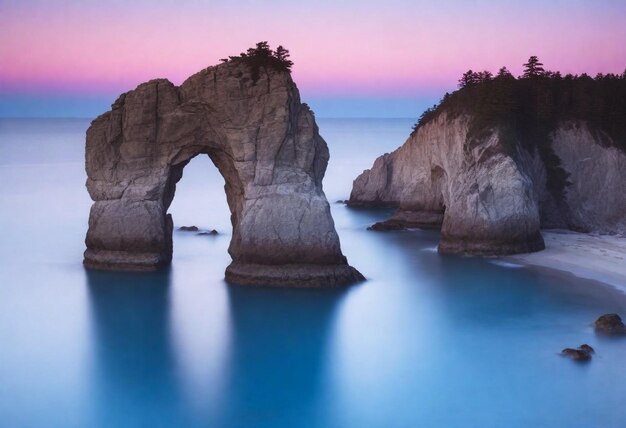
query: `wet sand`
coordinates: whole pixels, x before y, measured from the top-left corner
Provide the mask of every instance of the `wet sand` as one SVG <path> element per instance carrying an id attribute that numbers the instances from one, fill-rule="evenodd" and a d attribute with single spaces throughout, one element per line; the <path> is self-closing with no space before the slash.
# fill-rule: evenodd
<path id="1" fill-rule="evenodd" d="M 614 286 L 626 294 L 626 237 L 604 235 L 586 234 L 563 230 L 543 230 L 542 234 L 546 245 L 546 250 L 534 253 L 522 254 L 503 257 L 504 260 L 528 265 L 546 267 L 571 273 L 578 277 L 599 281 Z"/>

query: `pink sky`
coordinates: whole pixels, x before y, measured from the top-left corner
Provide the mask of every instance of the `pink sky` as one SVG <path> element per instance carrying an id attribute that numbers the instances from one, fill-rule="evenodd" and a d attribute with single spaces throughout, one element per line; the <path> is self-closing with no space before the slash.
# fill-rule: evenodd
<path id="1" fill-rule="evenodd" d="M 294 77 L 303 94 L 318 96 L 377 96 L 398 97 L 434 95 L 453 89 L 460 74 L 469 68 L 496 70 L 504 64 L 517 73 L 529 55 L 538 55 L 547 68 L 576 73 L 623 72 L 626 66 L 626 3 L 621 1 L 448 1 L 317 1 L 301 5 L 294 1 L 152 1 L 44 1 L 38 0 L 0 1 L 0 93 L 23 94 L 115 94 L 132 88 L 142 81 L 157 77 L 166 77 L 178 84 L 186 77 L 226 56 L 238 53 L 260 40 L 268 40 L 272 45 L 283 44 L 291 51 L 294 62 Z"/>

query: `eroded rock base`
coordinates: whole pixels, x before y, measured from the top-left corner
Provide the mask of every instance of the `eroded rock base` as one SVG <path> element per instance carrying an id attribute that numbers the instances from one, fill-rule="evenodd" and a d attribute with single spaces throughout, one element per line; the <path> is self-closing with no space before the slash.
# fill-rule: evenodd
<path id="1" fill-rule="evenodd" d="M 494 240 L 465 239 L 461 238 L 449 237 L 442 235 L 438 248 L 439 253 L 467 255 L 494 256 L 536 252 L 545 249 L 545 244 L 541 235 L 538 231 L 534 236 L 517 240 L 498 241 Z"/>
<path id="2" fill-rule="evenodd" d="M 146 252 L 136 253 L 137 252 L 97 250 L 89 249 L 85 251 L 83 264 L 88 268 L 100 270 L 131 271 L 153 271 L 170 263 L 171 259 L 171 254 Z"/>
<path id="3" fill-rule="evenodd" d="M 227 267 L 225 277 L 227 282 L 240 285 L 283 287 L 316 288 L 336 287 L 355 283 L 366 280 L 362 274 L 349 265 L 324 265 L 302 264 L 280 265 L 264 265 L 233 262 Z"/>

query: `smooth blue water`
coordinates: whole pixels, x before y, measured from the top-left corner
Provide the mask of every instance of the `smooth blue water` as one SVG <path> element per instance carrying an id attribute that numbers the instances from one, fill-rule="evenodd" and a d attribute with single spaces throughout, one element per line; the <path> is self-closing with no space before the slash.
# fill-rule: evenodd
<path id="1" fill-rule="evenodd" d="M 176 225 L 192 224 L 221 231 L 217 237 L 175 232 L 174 261 L 170 269 L 155 273 L 135 274 L 85 271 L 81 264 L 90 201 L 84 187 L 83 148 L 86 120 L 0 120 L 0 362 L 0 427 L 307 427 L 626 427 L 626 341 L 595 336 L 589 323 L 605 312 L 626 312 L 626 297 L 610 288 L 558 274 L 474 258 L 443 256 L 436 253 L 437 233 L 421 231 L 378 233 L 365 231 L 365 227 L 389 214 L 383 210 L 354 210 L 332 203 L 332 210 L 345 254 L 369 281 L 347 289 L 323 290 L 262 289 L 228 286 L 223 282 L 230 228 L 221 178 L 206 156 L 194 159 L 186 169 L 171 210 Z M 347 198 L 352 179 L 379 155 L 400 145 L 410 130 L 411 120 L 318 120 L 331 149 L 331 162 L 324 186 L 330 201 Z M 577 364 L 557 355 L 562 348 L 589 342 L 598 352 L 590 364 Z"/>

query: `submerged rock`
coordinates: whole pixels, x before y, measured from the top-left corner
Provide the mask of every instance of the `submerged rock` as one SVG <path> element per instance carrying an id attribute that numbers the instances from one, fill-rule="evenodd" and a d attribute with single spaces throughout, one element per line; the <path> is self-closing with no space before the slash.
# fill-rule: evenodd
<path id="1" fill-rule="evenodd" d="M 594 326 L 596 331 L 601 333 L 612 334 L 626 334 L 626 326 L 623 322 L 621 318 L 618 314 L 606 314 L 601 316 L 594 322 Z"/>
<path id="2" fill-rule="evenodd" d="M 197 234 L 199 235 L 218 235 L 218 231 L 214 229 L 212 230 L 208 231 L 204 231 Z"/>
<path id="3" fill-rule="evenodd" d="M 589 345 L 581 345 L 578 349 L 570 348 L 566 348 L 560 353 L 563 355 L 569 357 L 574 360 L 579 361 L 587 361 L 591 360 L 592 356 L 593 350 Z"/>
<path id="4" fill-rule="evenodd" d="M 199 230 L 197 226 L 182 226 L 178 228 L 178 230 L 183 231 L 197 231 Z"/>
<path id="5" fill-rule="evenodd" d="M 378 222 L 368 228 L 368 230 L 381 231 L 399 230 L 416 228 L 419 229 L 440 229 L 443 219 L 443 212 L 435 211 L 405 211 L 397 210 L 391 218 L 382 222 Z"/>
<path id="6" fill-rule="evenodd" d="M 587 344 L 584 344 L 580 346 L 579 349 L 583 351 L 591 354 L 595 353 L 595 351 L 591 346 Z"/>
<path id="7" fill-rule="evenodd" d="M 87 188 L 94 202 L 90 214 L 84 262 L 88 268 L 139 270 L 152 269 L 171 262 L 173 218 L 167 213 L 185 166 L 196 155 L 208 155 L 223 176 L 233 229 L 229 252 L 233 260 L 226 272 L 226 280 L 242 284 L 275 284 L 297 286 L 338 285 L 362 280 L 362 275 L 348 264 L 342 252 L 322 183 L 329 158 L 328 147 L 320 135 L 312 111 L 301 102 L 298 90 L 289 72 L 269 66 L 257 69 L 242 61 L 231 61 L 205 69 L 190 77 L 179 87 L 164 79 L 151 80 L 120 96 L 109 111 L 94 120 L 87 132 L 86 151 Z"/>
<path id="8" fill-rule="evenodd" d="M 390 220 L 386 220 L 388 221 L 379 222 L 375 223 L 367 228 L 367 230 L 376 231 L 386 231 L 403 230 L 407 228 L 401 224 L 398 224 Z"/>
<path id="9" fill-rule="evenodd" d="M 397 212 L 387 221 L 373 226 L 372 230 L 388 230 L 415 226 L 401 218 L 437 213 L 440 217 L 426 222 L 426 226 L 441 227 L 440 252 L 485 255 L 499 255 L 539 251 L 545 247 L 539 228 L 566 228 L 578 231 L 594 231 L 604 233 L 625 233 L 626 228 L 626 144 L 620 130 L 624 127 L 620 109 L 598 119 L 593 110 L 585 109 L 587 117 L 580 117 L 581 113 L 563 110 L 573 105 L 625 106 L 620 92 L 578 91 L 571 93 L 557 81 L 545 81 L 555 86 L 554 97 L 578 99 L 584 95 L 591 98 L 559 105 L 546 103 L 544 90 L 533 91 L 533 82 L 522 79 L 503 83 L 497 80 L 462 89 L 446 97 L 439 107 L 425 113 L 425 118 L 401 147 L 376 159 L 371 167 L 354 180 L 348 206 L 397 207 Z M 558 112 L 545 121 L 531 119 L 544 116 L 547 108 Z M 571 85 L 591 85 L 598 88 L 604 83 L 580 82 Z M 472 96 L 473 92 L 489 96 Z M 498 85 L 505 89 L 497 92 Z"/>

